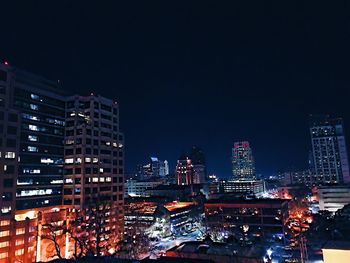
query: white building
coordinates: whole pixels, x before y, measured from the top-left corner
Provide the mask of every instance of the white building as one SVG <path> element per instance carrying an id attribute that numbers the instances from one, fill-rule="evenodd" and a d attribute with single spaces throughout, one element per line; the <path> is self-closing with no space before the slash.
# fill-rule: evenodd
<path id="1" fill-rule="evenodd" d="M 126 197 L 130 196 L 132 197 L 137 196 L 142 197 L 149 196 L 146 191 L 155 187 L 159 185 L 164 184 L 164 181 L 160 180 L 156 181 L 143 180 L 127 179 L 125 183 L 125 191 L 124 196 Z"/>
<path id="2" fill-rule="evenodd" d="M 331 212 L 335 212 L 339 209 L 340 209 L 344 207 L 344 205 L 350 204 L 350 187 L 348 186 L 330 186 L 328 187 L 319 187 L 317 190 L 317 195 L 319 202 L 319 209 L 322 210 L 326 210 Z"/>

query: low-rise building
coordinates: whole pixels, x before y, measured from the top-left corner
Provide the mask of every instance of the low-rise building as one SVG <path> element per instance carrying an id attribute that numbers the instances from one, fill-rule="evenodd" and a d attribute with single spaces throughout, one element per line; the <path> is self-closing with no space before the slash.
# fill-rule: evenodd
<path id="1" fill-rule="evenodd" d="M 319 202 L 319 209 L 322 210 L 326 210 L 331 212 L 335 212 L 339 209 L 343 208 L 345 205 L 350 204 L 350 187 L 348 186 L 326 186 L 322 187 L 318 187 L 317 190 L 317 198 Z"/>
<path id="2" fill-rule="evenodd" d="M 176 258 L 180 263 L 182 259 L 187 259 L 186 263 L 187 262 L 196 262 L 196 260 L 207 260 L 214 263 L 231 263 L 235 262 L 254 263 L 264 263 L 264 256 L 267 250 L 260 246 L 248 247 L 243 247 L 236 243 L 231 244 L 223 243 L 218 243 L 205 240 L 207 241 L 194 241 L 184 242 L 172 248 L 166 252 L 166 258 Z"/>
<path id="3" fill-rule="evenodd" d="M 324 263 L 347 263 L 349 262 L 350 254 L 350 242 L 342 241 L 328 241 L 322 250 Z"/>
<path id="4" fill-rule="evenodd" d="M 156 186 L 164 184 L 164 180 L 138 180 L 130 178 L 131 179 L 126 180 L 125 185 L 125 191 L 124 196 L 127 197 L 129 196 L 134 197 L 134 196 L 145 197 L 149 196 L 149 192 L 147 192 L 147 190 L 155 188 Z"/>
<path id="5" fill-rule="evenodd" d="M 215 182 L 211 184 L 210 190 L 212 194 L 219 193 L 230 193 L 235 192 L 251 194 L 262 194 L 265 190 L 265 184 L 263 180 L 220 180 L 219 182 Z"/>
<path id="6" fill-rule="evenodd" d="M 202 210 L 198 204 L 194 202 L 178 202 L 174 201 L 176 202 L 171 202 L 164 205 L 165 210 L 164 211 L 164 215 L 161 215 L 160 218 L 161 219 L 165 218 L 170 225 L 171 232 L 174 234 L 180 234 L 190 230 L 193 228 L 193 223 L 198 222 Z"/>
<path id="7" fill-rule="evenodd" d="M 233 233 L 244 226 L 248 226 L 251 233 L 261 234 L 270 233 L 278 233 L 283 234 L 285 233 L 284 228 L 288 214 L 288 201 L 280 199 L 251 199 L 247 200 L 243 199 L 234 199 L 221 197 L 223 198 L 209 200 L 204 204 L 205 212 L 205 218 L 208 229 L 232 232 Z"/>

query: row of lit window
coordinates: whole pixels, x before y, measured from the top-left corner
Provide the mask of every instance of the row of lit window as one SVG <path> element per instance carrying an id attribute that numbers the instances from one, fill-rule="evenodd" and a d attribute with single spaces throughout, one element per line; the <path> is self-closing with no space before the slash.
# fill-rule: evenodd
<path id="1" fill-rule="evenodd" d="M 4 157 L 6 159 L 15 159 L 16 157 L 16 153 L 14 152 L 5 152 Z M 0 158 L 2 155 L 0 151 L 0 153 Z"/>
<path id="2" fill-rule="evenodd" d="M 44 121 L 50 124 L 58 125 L 60 126 L 64 126 L 65 124 L 65 122 L 61 120 L 49 118 L 42 119 L 38 116 L 33 115 L 25 113 L 22 113 L 22 118 L 34 121 Z"/>
<path id="3" fill-rule="evenodd" d="M 17 197 L 30 196 L 45 195 L 49 195 L 53 193 L 53 190 L 51 189 L 41 189 L 37 190 L 23 190 L 19 193 L 16 193 L 16 195 Z"/>
<path id="4" fill-rule="evenodd" d="M 92 178 L 86 178 L 87 182 L 111 182 L 112 180 L 112 178 L 110 177 L 94 177 Z M 64 180 L 65 184 L 73 184 L 73 179 L 71 178 L 67 178 Z"/>
<path id="5" fill-rule="evenodd" d="M 74 162 L 74 158 L 66 158 L 65 160 L 65 164 L 73 164 L 73 163 L 77 164 L 81 164 L 82 162 L 82 158 L 76 158 Z M 85 163 L 98 163 L 98 158 L 94 157 L 95 158 L 86 157 L 85 159 Z"/>

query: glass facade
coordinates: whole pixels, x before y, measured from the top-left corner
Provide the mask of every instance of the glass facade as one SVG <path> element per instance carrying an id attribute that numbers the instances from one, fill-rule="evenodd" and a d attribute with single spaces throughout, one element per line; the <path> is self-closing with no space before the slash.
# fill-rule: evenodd
<path id="1" fill-rule="evenodd" d="M 350 182 L 349 167 L 346 147 L 345 140 L 343 123 L 342 119 L 332 119 L 327 115 L 323 115 L 319 116 L 311 116 L 310 130 L 312 146 L 313 160 L 312 159 L 313 167 L 312 166 L 314 175 L 312 179 L 314 184 Z"/>
<path id="2" fill-rule="evenodd" d="M 21 124 L 20 128 L 19 143 L 19 157 L 18 174 L 16 192 L 16 205 L 17 209 L 27 209 L 47 206 L 58 205 L 62 203 L 63 171 L 63 148 L 65 117 L 65 98 L 57 84 L 33 75 L 14 69 L 13 72 L 14 77 L 11 83 L 13 91 L 13 96 L 12 107 L 18 111 Z"/>

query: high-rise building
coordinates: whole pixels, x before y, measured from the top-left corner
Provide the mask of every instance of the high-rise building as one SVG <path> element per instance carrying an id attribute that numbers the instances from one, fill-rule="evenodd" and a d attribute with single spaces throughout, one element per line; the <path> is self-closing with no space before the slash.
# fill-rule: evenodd
<path id="1" fill-rule="evenodd" d="M 2 197 L 0 200 L 1 220 L 11 220 L 15 212 L 16 188 L 18 169 L 19 143 L 18 139 L 20 136 L 20 122 L 17 111 L 12 108 L 13 104 L 11 100 L 13 96 L 13 90 L 11 87 L 11 80 L 12 78 L 11 73 L 8 68 L 0 64 L 0 151 L 0 172 L 1 176 L 0 183 L 0 193 Z"/>
<path id="2" fill-rule="evenodd" d="M 156 157 L 150 157 L 148 163 L 144 165 L 138 165 L 137 170 L 137 176 L 143 179 L 148 179 L 154 177 L 164 177 L 168 175 L 169 175 L 169 170 L 168 161 L 166 160 L 164 161 L 160 160 Z"/>
<path id="3" fill-rule="evenodd" d="M 165 161 L 161 163 L 160 167 L 160 171 L 159 174 L 161 177 L 168 176 L 169 174 L 169 165 L 167 160 L 165 160 Z"/>
<path id="4" fill-rule="evenodd" d="M 237 180 L 240 179 L 253 179 L 255 176 L 255 166 L 254 159 L 252 154 L 252 150 L 248 141 L 242 141 L 238 142 L 235 142 L 233 147 L 232 150 L 232 161 L 233 169 L 232 167 L 233 174 L 233 178 Z"/>
<path id="5" fill-rule="evenodd" d="M 206 182 L 206 163 L 204 154 L 202 150 L 196 146 L 193 146 L 189 156 L 191 156 L 189 158 L 191 159 L 193 167 L 193 183 L 197 184 L 201 184 Z"/>
<path id="6" fill-rule="evenodd" d="M 16 205 L 17 209 L 27 209 L 61 204 L 62 200 L 63 172 L 63 145 L 65 117 L 65 99 L 64 94 L 56 82 L 50 81 L 43 78 L 17 69 L 12 67 L 1 65 L 2 75 L 6 75 L 7 80 L 2 85 L 6 91 L 8 100 L 5 105 L 12 111 L 17 111 L 22 126 L 15 128 L 11 123 L 16 119 L 15 115 L 9 115 L 8 124 L 10 125 L 6 134 L 16 134 L 16 128 L 20 135 L 16 138 L 8 138 L 6 142 L 9 148 L 16 146 L 16 140 L 19 148 L 18 154 L 13 153 L 13 160 L 19 160 L 18 165 L 14 170 L 18 175 L 14 183 L 17 184 L 16 189 Z"/>
<path id="7" fill-rule="evenodd" d="M 112 202 L 117 208 L 116 212 L 122 209 L 123 201 L 123 169 L 124 165 L 123 161 L 124 157 L 123 152 L 123 136 L 119 130 L 119 118 L 118 103 L 100 96 L 96 96 L 92 94 L 90 97 L 74 96 L 67 98 L 66 111 L 65 148 L 65 155 L 64 196 L 64 204 L 71 205 L 78 207 L 84 207 L 101 202 Z"/>
<path id="8" fill-rule="evenodd" d="M 81 211 L 90 204 L 96 206 L 103 202 L 109 205 L 97 207 L 95 211 L 108 207 L 105 231 L 114 232 L 118 238 L 123 229 L 123 168 L 124 164 L 123 143 L 123 135 L 119 130 L 119 118 L 118 105 L 109 99 L 93 95 L 86 97 L 76 96 L 68 97 L 61 89 L 57 83 L 4 64 L 0 64 L 0 192 L 0 211 L 1 231 L 0 262 L 11 262 L 20 261 L 24 263 L 45 260 L 46 244 L 41 235 L 39 224 L 66 220 L 65 213 Z M 68 249 L 61 249 L 65 251 L 65 257 L 69 256 Z M 55 213 L 54 219 L 49 217 Z M 65 239 L 63 235 L 59 237 Z"/>
<path id="9" fill-rule="evenodd" d="M 316 184 L 350 183 L 349 165 L 345 137 L 343 122 L 342 118 L 332 118 L 328 115 L 310 115 L 310 130 L 312 147 L 313 165 L 313 171 L 314 175 L 313 182 Z"/>
<path id="10" fill-rule="evenodd" d="M 192 162 L 189 158 L 185 156 L 181 156 L 177 162 L 176 169 L 176 174 L 177 184 L 180 185 L 191 185 L 194 183 L 193 180 L 193 176 L 194 174 Z"/>

